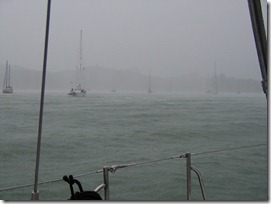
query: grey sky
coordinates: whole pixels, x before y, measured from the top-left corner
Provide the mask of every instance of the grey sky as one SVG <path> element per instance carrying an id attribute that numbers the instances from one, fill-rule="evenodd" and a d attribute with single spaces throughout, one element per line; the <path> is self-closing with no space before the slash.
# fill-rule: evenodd
<path id="1" fill-rule="evenodd" d="M 150 68 L 153 75 L 175 76 L 186 74 L 190 72 L 196 72 L 205 77 L 208 73 L 212 74 L 216 62 L 218 74 L 222 72 L 228 76 L 233 76 L 245 78 L 261 79 L 260 71 L 254 42 L 248 8 L 246 0 L 52 0 L 51 11 L 51 21 L 48 60 L 48 70 L 53 71 L 69 69 L 74 70 L 79 57 L 79 45 L 80 29 L 83 29 L 83 43 L 84 61 L 86 66 L 96 65 L 117 69 L 132 70 L 147 74 Z M 11 63 L 31 69 L 41 70 L 43 59 L 45 20 L 47 1 L 27 0 L 0 0 L 0 63 L 4 64 L 7 59 Z M 264 12 L 266 16 L 266 6 Z"/>

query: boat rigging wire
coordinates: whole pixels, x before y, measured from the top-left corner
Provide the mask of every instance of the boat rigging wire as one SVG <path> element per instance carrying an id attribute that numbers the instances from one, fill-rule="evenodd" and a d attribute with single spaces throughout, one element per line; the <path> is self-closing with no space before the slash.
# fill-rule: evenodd
<path id="1" fill-rule="evenodd" d="M 41 89 L 40 108 L 39 120 L 38 137 L 37 146 L 36 161 L 35 174 L 34 187 L 34 191 L 33 189 L 31 200 L 37 200 L 39 199 L 38 186 L 39 169 L 40 157 L 41 145 L 42 125 L 43 114 L 44 100 L 45 85 L 46 77 L 46 71 L 47 59 L 48 47 L 49 35 L 50 15 L 51 0 L 48 0 L 47 7 L 47 11 L 45 40 L 44 51 L 43 65 L 42 82 Z"/>
<path id="2" fill-rule="evenodd" d="M 187 154 L 185 153 L 186 154 L 182 154 L 169 157 L 160 159 L 153 160 L 149 161 L 125 164 L 108 166 L 107 168 L 108 168 L 111 173 L 115 173 L 117 169 L 124 168 L 141 166 L 151 164 L 169 160 L 180 158 L 185 158 Z M 263 144 L 258 144 L 245 146 L 230 148 L 217 150 L 204 152 L 195 153 L 191 153 L 191 156 L 196 156 L 200 155 L 217 153 L 221 152 L 238 150 L 241 149 L 257 147 L 262 146 L 266 146 L 266 144 L 265 144 L 261 143 Z M 0 189 L 0 192 L 8 191 L 13 190 L 29 187 L 33 186 L 33 184 L 24 184 L 26 185 L 21 185 L 13 187 L 6 188 Z M 103 169 L 99 169 L 99 170 L 89 172 L 81 174 L 75 175 L 72 177 L 77 178 L 94 174 L 101 173 L 103 172 Z M 45 185 L 63 181 L 62 177 L 61 179 L 55 179 L 42 182 L 38 183 L 38 185 Z"/>
<path id="3" fill-rule="evenodd" d="M 259 146 L 263 146 L 267 144 L 256 144 L 254 145 L 245 146 L 233 148 L 223 149 L 211 151 L 205 152 L 196 153 L 192 153 L 191 156 L 194 156 L 208 154 L 222 152 L 235 150 L 247 148 Z"/>

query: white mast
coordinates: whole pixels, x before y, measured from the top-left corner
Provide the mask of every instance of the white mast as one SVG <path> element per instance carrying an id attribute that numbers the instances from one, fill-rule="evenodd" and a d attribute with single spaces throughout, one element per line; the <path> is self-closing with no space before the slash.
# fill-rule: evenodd
<path id="1" fill-rule="evenodd" d="M 83 78 L 84 74 L 82 72 L 84 71 L 83 60 L 83 49 L 82 45 L 83 47 L 82 42 L 82 30 L 81 28 L 80 35 L 80 49 L 79 64 L 79 73 L 78 71 L 79 76 L 78 83 L 82 89 L 84 87 L 84 83 Z"/>
<path id="2" fill-rule="evenodd" d="M 9 64 L 8 73 L 8 87 L 10 87 L 10 66 Z"/>
<path id="3" fill-rule="evenodd" d="M 80 72 L 82 68 L 83 55 L 82 57 L 82 54 L 83 53 L 82 46 L 82 31 L 81 29 L 80 36 Z"/>
<path id="4" fill-rule="evenodd" d="M 151 86 L 151 70 L 149 70 L 149 86 L 148 93 L 152 93 Z"/>
<path id="5" fill-rule="evenodd" d="M 216 61 L 215 63 L 215 67 L 214 80 L 214 87 L 215 91 L 214 89 L 214 94 L 217 94 L 218 93 L 218 89 L 217 78 L 217 74 Z"/>
<path id="6" fill-rule="evenodd" d="M 7 88 L 7 81 L 8 67 L 8 59 L 6 62 L 6 69 L 5 73 L 4 82 L 3 88 Z"/>

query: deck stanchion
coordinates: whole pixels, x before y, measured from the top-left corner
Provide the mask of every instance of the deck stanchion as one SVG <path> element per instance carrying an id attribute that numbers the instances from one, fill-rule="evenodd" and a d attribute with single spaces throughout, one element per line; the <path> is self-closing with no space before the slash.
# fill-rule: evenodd
<path id="1" fill-rule="evenodd" d="M 109 168 L 107 167 L 103 167 L 103 175 L 105 187 L 104 188 L 104 199 L 106 200 L 110 200 L 109 184 L 109 175 L 108 171 L 109 173 Z"/>
<path id="2" fill-rule="evenodd" d="M 187 200 L 191 200 L 191 190 L 192 186 L 191 173 L 191 153 L 187 153 L 185 156 L 186 160 L 186 164 L 187 178 Z"/>

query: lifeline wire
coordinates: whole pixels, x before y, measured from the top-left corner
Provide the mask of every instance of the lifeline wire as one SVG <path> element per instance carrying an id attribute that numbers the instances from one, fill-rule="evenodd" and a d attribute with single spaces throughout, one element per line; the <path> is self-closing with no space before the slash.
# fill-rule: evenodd
<path id="1" fill-rule="evenodd" d="M 259 146 L 264 146 L 267 144 L 257 144 L 255 145 L 245 146 L 232 148 L 217 150 L 205 152 L 196 153 L 192 153 L 191 156 L 194 156 L 208 154 L 222 152 L 235 150 L 247 148 Z"/>
<path id="2" fill-rule="evenodd" d="M 180 155 L 176 155 L 171 157 L 160 159 L 143 162 L 134 163 L 117 165 L 107 166 L 112 173 L 114 173 L 117 169 L 121 168 L 132 167 L 141 166 L 149 164 L 156 163 L 163 161 L 180 158 L 186 158 L 186 154 L 182 154 Z M 217 153 L 221 152 L 230 151 L 248 148 L 263 146 L 266 146 L 266 144 L 256 144 L 254 145 L 244 146 L 232 148 L 223 149 L 205 152 L 193 153 L 192 152 L 191 156 L 196 156 L 200 155 Z M 33 186 L 33 184 L 25 184 L 27 185 L 22 185 L 8 188 L 0 189 L 0 192 L 12 190 L 14 190 L 22 188 L 29 187 Z M 98 170 L 94 171 L 85 173 L 83 174 L 75 175 L 74 178 L 82 177 L 85 176 L 97 173 L 100 173 L 104 171 L 101 169 Z M 38 183 L 38 185 L 44 185 L 53 183 L 63 181 L 62 177 L 61 179 L 50 180 L 48 181 Z"/>
<path id="3" fill-rule="evenodd" d="M 21 185 L 13 187 L 0 189 L 0 192 L 8 191 L 10 190 L 14 190 L 22 188 L 30 187 L 34 185 L 35 184 L 24 184 L 26 185 Z M 44 185 L 51 184 L 57 182 L 63 181 L 62 177 L 61 179 L 55 179 L 42 182 L 39 182 L 38 185 Z M 79 174 L 81 175 L 74 176 L 74 178 L 76 177 L 80 177 L 90 175 L 96 173 L 100 173 L 103 171 L 101 170 L 102 171 L 98 170 L 96 171 L 90 172 L 83 174 Z"/>

